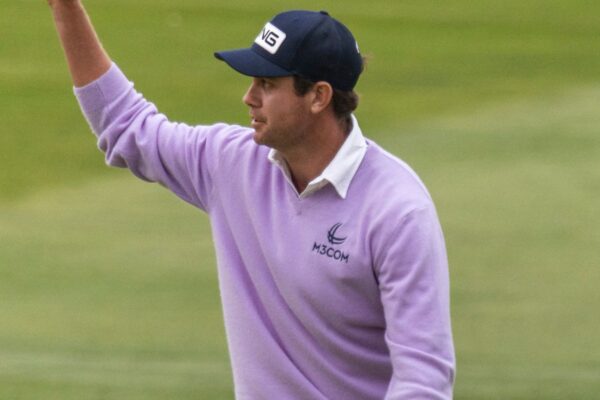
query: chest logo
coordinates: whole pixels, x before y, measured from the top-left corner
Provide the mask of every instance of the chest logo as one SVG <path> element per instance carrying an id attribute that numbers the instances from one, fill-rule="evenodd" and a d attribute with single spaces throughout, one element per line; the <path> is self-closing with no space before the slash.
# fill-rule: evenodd
<path id="1" fill-rule="evenodd" d="M 327 235 L 329 243 L 333 245 L 340 245 L 344 243 L 347 238 L 345 237 L 337 237 L 336 235 L 337 231 L 340 227 L 343 224 L 339 223 L 334 224 L 329 230 Z"/>
<path id="2" fill-rule="evenodd" d="M 342 225 L 341 223 L 337 223 L 328 230 L 327 235 L 327 239 L 329 244 L 323 244 L 318 242 L 314 242 L 313 246 L 312 251 L 318 254 L 338 261 L 344 263 L 349 263 L 349 255 L 341 250 L 334 247 L 342 244 L 346 241 L 347 237 L 342 237 L 338 235 L 338 230 Z"/>

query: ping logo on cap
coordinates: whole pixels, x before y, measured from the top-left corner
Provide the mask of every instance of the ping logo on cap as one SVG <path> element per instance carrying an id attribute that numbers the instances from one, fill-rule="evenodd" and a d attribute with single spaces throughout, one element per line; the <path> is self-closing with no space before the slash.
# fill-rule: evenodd
<path id="1" fill-rule="evenodd" d="M 257 37 L 254 42 L 270 53 L 275 54 L 279 48 L 286 38 L 286 34 L 272 24 L 268 22 L 267 23 Z"/>

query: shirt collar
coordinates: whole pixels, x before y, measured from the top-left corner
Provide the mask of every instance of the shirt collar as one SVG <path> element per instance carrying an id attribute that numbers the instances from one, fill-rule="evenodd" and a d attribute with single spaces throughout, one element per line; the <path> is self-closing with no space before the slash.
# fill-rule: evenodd
<path id="1" fill-rule="evenodd" d="M 321 173 L 309 183 L 303 192 L 298 195 L 303 199 L 314 193 L 329 183 L 333 186 L 340 197 L 345 199 L 351 182 L 366 153 L 367 147 L 366 141 L 355 117 L 352 114 L 352 129 L 348 136 L 332 160 Z M 281 169 L 290 185 L 296 190 L 291 178 L 291 174 L 289 168 L 282 155 L 276 149 L 271 149 L 268 155 L 268 159 L 275 165 Z"/>

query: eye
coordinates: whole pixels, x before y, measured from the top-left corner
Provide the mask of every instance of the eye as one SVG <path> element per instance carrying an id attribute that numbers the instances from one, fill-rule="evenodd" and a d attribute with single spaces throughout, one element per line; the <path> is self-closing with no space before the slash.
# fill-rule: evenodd
<path id="1" fill-rule="evenodd" d="M 273 84 L 269 79 L 265 78 L 261 78 L 260 81 L 260 86 L 265 89 L 268 89 L 272 87 L 273 85 Z"/>

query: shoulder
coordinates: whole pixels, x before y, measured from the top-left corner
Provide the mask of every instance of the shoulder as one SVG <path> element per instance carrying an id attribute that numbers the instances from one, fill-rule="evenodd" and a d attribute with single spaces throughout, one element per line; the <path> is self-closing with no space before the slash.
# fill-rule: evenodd
<path id="1" fill-rule="evenodd" d="M 253 136 L 254 131 L 250 128 L 237 125 L 233 125 L 224 123 L 218 123 L 211 125 L 199 125 L 194 127 L 194 131 L 203 132 L 202 136 L 206 137 L 207 140 L 212 143 L 212 146 L 215 151 L 222 152 L 221 155 L 225 155 L 232 153 L 237 156 L 261 151 L 254 141 Z"/>
<path id="2" fill-rule="evenodd" d="M 374 266 L 384 265 L 392 249 L 407 250 L 406 246 L 424 248 L 435 245 L 443 249 L 443 237 L 435 205 L 425 185 L 415 171 L 404 161 L 386 151 L 373 142 L 369 142 L 369 148 L 352 184 L 352 192 L 354 204 L 359 204 L 357 214 L 362 216 L 363 226 L 366 236 L 366 240 L 373 258 Z"/>
<path id="3" fill-rule="evenodd" d="M 375 204 L 391 206 L 397 211 L 402 210 L 409 212 L 414 209 L 430 207 L 433 202 L 425 185 L 415 171 L 405 162 L 382 148 L 374 142 L 368 140 L 368 148 L 363 161 L 355 176 L 356 180 L 353 189 L 368 196 L 366 200 Z"/>
<path id="4" fill-rule="evenodd" d="M 211 125 L 198 125 L 194 128 L 201 131 L 204 130 L 209 137 L 216 142 L 220 143 L 223 145 L 229 145 L 238 146 L 246 144 L 252 140 L 252 129 L 246 127 L 219 122 Z"/>
<path id="5" fill-rule="evenodd" d="M 207 129 L 206 134 L 206 139 L 211 152 L 217 161 L 217 166 L 221 169 L 221 173 L 230 174 L 237 170 L 245 168 L 255 168 L 260 164 L 268 162 L 268 148 L 257 144 L 253 139 L 254 131 L 250 128 L 237 125 L 232 125 L 223 123 L 219 123 L 206 127 L 197 127 L 197 129 Z"/>
<path id="6" fill-rule="evenodd" d="M 408 221 L 416 218 L 425 223 L 425 219 L 437 224 L 437 214 L 434 203 L 426 187 L 417 174 L 406 162 L 384 150 L 374 142 L 369 141 L 368 150 L 355 176 L 348 194 L 352 203 L 356 205 L 356 214 L 362 216 L 366 229 L 369 233 L 370 239 L 379 243 L 387 243 L 390 237 L 398 237 Z"/>

